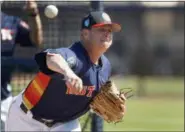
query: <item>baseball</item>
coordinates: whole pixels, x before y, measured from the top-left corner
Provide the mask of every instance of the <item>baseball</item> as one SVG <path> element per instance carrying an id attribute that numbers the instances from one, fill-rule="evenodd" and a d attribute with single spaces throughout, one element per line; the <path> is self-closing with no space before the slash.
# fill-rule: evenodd
<path id="1" fill-rule="evenodd" d="M 44 13 L 46 16 L 46 17 L 51 18 L 55 18 L 58 14 L 58 8 L 54 5 L 49 5 L 45 8 Z"/>

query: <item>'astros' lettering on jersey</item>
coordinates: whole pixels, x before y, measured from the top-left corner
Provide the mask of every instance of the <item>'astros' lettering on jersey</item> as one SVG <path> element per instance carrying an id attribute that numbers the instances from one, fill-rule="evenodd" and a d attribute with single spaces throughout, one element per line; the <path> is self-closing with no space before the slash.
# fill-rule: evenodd
<path id="1" fill-rule="evenodd" d="M 89 110 L 89 104 L 92 99 L 97 93 L 100 89 L 101 84 L 102 85 L 109 79 L 111 70 L 110 64 L 107 58 L 103 54 L 100 59 L 101 65 L 98 66 L 92 63 L 89 57 L 87 52 L 81 43 L 82 42 L 76 42 L 71 47 L 67 48 L 49 49 L 43 52 L 36 54 L 35 59 L 40 69 L 40 71 L 28 86 L 23 94 L 23 99 L 25 104 L 32 112 L 36 116 L 48 119 L 52 119 L 62 121 L 66 121 L 75 119 L 79 117 Z M 83 89 L 79 95 L 73 94 L 72 88 L 66 87 L 63 75 L 52 71 L 47 68 L 46 63 L 46 52 L 55 53 L 59 54 L 66 60 L 73 71 L 82 79 L 83 83 Z"/>
<path id="2" fill-rule="evenodd" d="M 83 88 L 81 92 L 79 93 L 78 94 L 78 95 L 83 96 L 92 97 L 92 94 L 95 89 L 95 86 L 83 86 Z M 76 94 L 73 92 L 73 88 L 69 87 L 67 87 L 66 94 Z"/>

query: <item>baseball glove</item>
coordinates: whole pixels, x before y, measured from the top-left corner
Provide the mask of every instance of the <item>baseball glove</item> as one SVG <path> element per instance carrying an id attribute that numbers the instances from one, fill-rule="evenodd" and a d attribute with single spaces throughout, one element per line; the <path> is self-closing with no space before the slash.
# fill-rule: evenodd
<path id="1" fill-rule="evenodd" d="M 104 85 L 102 86 L 100 92 L 95 96 L 90 105 L 91 109 L 98 115 L 103 118 L 103 119 L 109 123 L 116 123 L 122 120 L 123 116 L 124 116 L 125 104 L 126 99 L 124 95 L 116 86 L 113 82 L 114 81 L 109 81 Z"/>

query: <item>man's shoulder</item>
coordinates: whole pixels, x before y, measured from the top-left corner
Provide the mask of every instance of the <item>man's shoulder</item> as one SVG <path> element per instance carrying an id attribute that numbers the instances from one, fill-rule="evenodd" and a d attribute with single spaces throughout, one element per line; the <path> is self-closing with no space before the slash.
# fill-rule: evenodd
<path id="1" fill-rule="evenodd" d="M 68 47 L 60 47 L 58 48 L 52 49 L 53 51 L 64 52 L 68 53 L 69 51 L 69 53 L 74 52 Z"/>
<path id="2" fill-rule="evenodd" d="M 50 48 L 43 51 L 44 52 L 53 53 L 57 54 L 61 54 L 63 56 L 67 56 L 65 57 L 70 56 L 72 55 L 75 56 L 75 53 L 70 49 L 66 47 L 60 47 L 58 48 Z"/>
<path id="3" fill-rule="evenodd" d="M 62 51 L 70 51 L 68 52 L 72 51 L 67 47 L 58 47 L 60 48 L 56 48 L 55 50 Z"/>
<path id="4" fill-rule="evenodd" d="M 109 59 L 103 54 L 102 57 L 101 57 L 104 63 L 110 63 Z"/>
<path id="5" fill-rule="evenodd" d="M 56 49 L 58 53 L 62 54 L 62 55 L 66 56 L 66 59 L 67 57 L 69 61 L 70 61 L 75 59 L 77 55 L 76 54 L 73 50 L 68 47 L 60 47 L 62 48 L 58 48 Z"/>
<path id="6" fill-rule="evenodd" d="M 104 55 L 101 56 L 101 57 L 103 65 L 103 69 L 110 69 L 111 68 L 111 64 L 108 58 Z"/>

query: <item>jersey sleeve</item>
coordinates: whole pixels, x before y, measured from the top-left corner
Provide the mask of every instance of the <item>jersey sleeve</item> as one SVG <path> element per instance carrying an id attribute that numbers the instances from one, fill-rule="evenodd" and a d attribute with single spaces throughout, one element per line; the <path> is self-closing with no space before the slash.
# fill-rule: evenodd
<path id="1" fill-rule="evenodd" d="M 28 24 L 24 21 L 20 19 L 19 21 L 18 19 L 17 30 L 16 43 L 19 43 L 21 47 L 22 46 L 27 46 L 27 47 L 31 46 L 35 46 L 35 45 L 32 41 L 30 35 L 30 29 Z"/>
<path id="2" fill-rule="evenodd" d="M 48 49 L 35 55 L 35 59 L 40 70 L 43 72 L 47 74 L 50 74 L 55 73 L 54 71 L 50 70 L 47 66 L 46 61 L 46 57 L 47 53 L 51 53 L 60 54 L 66 61 L 72 70 L 75 70 L 77 62 L 76 55 L 75 56 L 74 52 L 67 48 L 59 48 L 57 49 Z"/>

